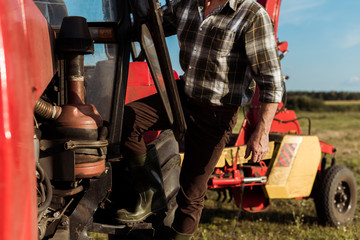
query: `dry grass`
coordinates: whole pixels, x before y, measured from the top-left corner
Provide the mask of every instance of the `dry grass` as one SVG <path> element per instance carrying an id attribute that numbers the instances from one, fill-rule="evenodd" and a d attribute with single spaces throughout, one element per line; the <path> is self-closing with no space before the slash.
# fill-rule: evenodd
<path id="1" fill-rule="evenodd" d="M 360 100 L 327 100 L 329 101 L 325 101 L 323 102 L 327 105 L 360 105 Z"/>

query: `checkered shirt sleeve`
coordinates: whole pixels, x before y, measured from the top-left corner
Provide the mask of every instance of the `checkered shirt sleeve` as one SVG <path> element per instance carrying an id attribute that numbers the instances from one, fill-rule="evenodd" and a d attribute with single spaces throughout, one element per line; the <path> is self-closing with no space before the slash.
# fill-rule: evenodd
<path id="1" fill-rule="evenodd" d="M 245 32 L 245 44 L 246 54 L 250 63 L 251 74 L 259 87 L 260 92 L 259 97 L 259 101 L 264 102 L 281 102 L 282 94 L 283 90 L 282 85 L 282 75 L 275 38 L 273 24 L 269 16 L 265 10 L 261 8 L 257 13 L 254 19 Z"/>

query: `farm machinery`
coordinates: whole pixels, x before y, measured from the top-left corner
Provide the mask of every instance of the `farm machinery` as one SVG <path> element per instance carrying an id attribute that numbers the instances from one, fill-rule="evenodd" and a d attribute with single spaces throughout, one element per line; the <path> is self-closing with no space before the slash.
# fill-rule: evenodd
<path id="1" fill-rule="evenodd" d="M 350 170 L 344 166 L 337 165 L 335 156 L 336 150 L 333 146 L 322 141 L 316 136 L 310 133 L 311 121 L 307 118 L 309 126 L 308 133 L 302 133 L 299 122 L 302 117 L 297 117 L 294 111 L 286 109 L 281 102 L 272 124 L 269 137 L 270 138 L 269 151 L 259 164 L 248 164 L 250 157 L 245 160 L 246 140 L 251 132 L 251 128 L 256 124 L 256 119 L 259 103 L 254 99 L 238 134 L 233 134 L 233 141 L 225 148 L 213 174 L 208 183 L 208 188 L 219 192 L 218 201 L 223 197 L 223 202 L 230 194 L 230 200 L 234 198 L 236 205 L 246 211 L 252 213 L 264 212 L 270 208 L 270 199 L 304 199 L 313 198 L 314 200 L 319 223 L 336 227 L 349 223 L 354 217 L 357 201 L 357 192 L 356 179 Z"/>
<path id="2" fill-rule="evenodd" d="M 87 232 L 103 232 L 121 239 L 134 239 L 140 236 L 156 237 L 157 229 L 170 226 L 176 206 L 175 196 L 179 187 L 178 180 L 181 160 L 177 140 L 181 139 L 186 129 L 175 81 L 177 75 L 173 72 L 161 24 L 162 11 L 157 0 L 120 1 L 110 0 L 78 1 L 48 0 L 0 0 L 0 127 L 0 159 L 1 163 L 0 186 L 0 239 L 55 239 L 92 239 Z M 336 226 L 347 223 L 353 217 L 356 201 L 356 186 L 354 178 L 350 171 L 344 167 L 335 165 L 335 148 L 318 140 L 316 136 L 302 133 L 295 113 L 280 105 L 272 127 L 270 136 L 271 142 L 268 156 L 258 165 L 247 164 L 243 156 L 247 138 L 256 122 L 259 105 L 255 96 L 240 132 L 225 150 L 209 183 L 209 189 L 231 189 L 239 207 L 251 212 L 263 211 L 268 208 L 270 198 L 303 198 L 314 197 L 320 219 Z M 168 203 L 166 211 L 157 214 L 140 223 L 129 225 L 116 225 L 110 220 L 115 208 L 132 208 L 136 197 L 131 179 L 120 149 L 124 104 L 158 92 L 160 94 L 172 129 L 162 132 L 147 132 L 144 137 L 148 145 L 148 153 L 158 157 L 165 197 Z M 281 0 L 257 0 L 266 8 L 277 27 Z M 287 42 L 278 43 L 282 56 L 287 52 Z M 327 156 L 332 157 L 331 167 L 325 169 Z"/>

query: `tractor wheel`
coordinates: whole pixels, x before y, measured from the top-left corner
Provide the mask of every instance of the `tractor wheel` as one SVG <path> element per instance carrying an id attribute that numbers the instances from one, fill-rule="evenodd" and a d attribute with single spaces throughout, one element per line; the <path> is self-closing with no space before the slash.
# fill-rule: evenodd
<path id="1" fill-rule="evenodd" d="M 179 146 L 171 130 L 166 130 L 160 134 L 160 136 L 148 145 L 148 148 L 156 147 L 158 158 L 160 163 L 163 180 L 164 191 L 168 204 L 168 209 L 162 222 L 162 225 L 170 227 L 172 223 L 174 218 L 174 214 L 177 207 L 176 200 L 176 195 L 179 190 L 180 186 L 179 181 L 180 169 L 180 165 L 181 159 L 179 153 Z"/>
<path id="2" fill-rule="evenodd" d="M 324 175 L 320 182 L 317 195 L 315 198 L 315 203 L 318 217 L 321 224 L 325 224 L 327 223 L 335 227 L 347 224 L 353 219 L 356 207 L 357 199 L 357 191 L 356 180 L 352 172 L 346 167 L 339 165 L 335 165 L 326 170 Z"/>

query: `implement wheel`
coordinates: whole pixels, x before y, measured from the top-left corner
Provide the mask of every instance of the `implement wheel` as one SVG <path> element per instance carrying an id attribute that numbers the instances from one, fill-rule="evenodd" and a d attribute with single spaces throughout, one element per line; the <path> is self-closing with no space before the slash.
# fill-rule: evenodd
<path id="1" fill-rule="evenodd" d="M 356 207 L 357 199 L 357 191 L 356 180 L 352 172 L 347 168 L 338 164 L 327 169 L 323 177 L 319 186 L 318 193 L 315 199 L 315 203 L 318 217 L 321 224 L 329 224 L 332 226 L 336 227 L 347 224 L 353 219 Z"/>

